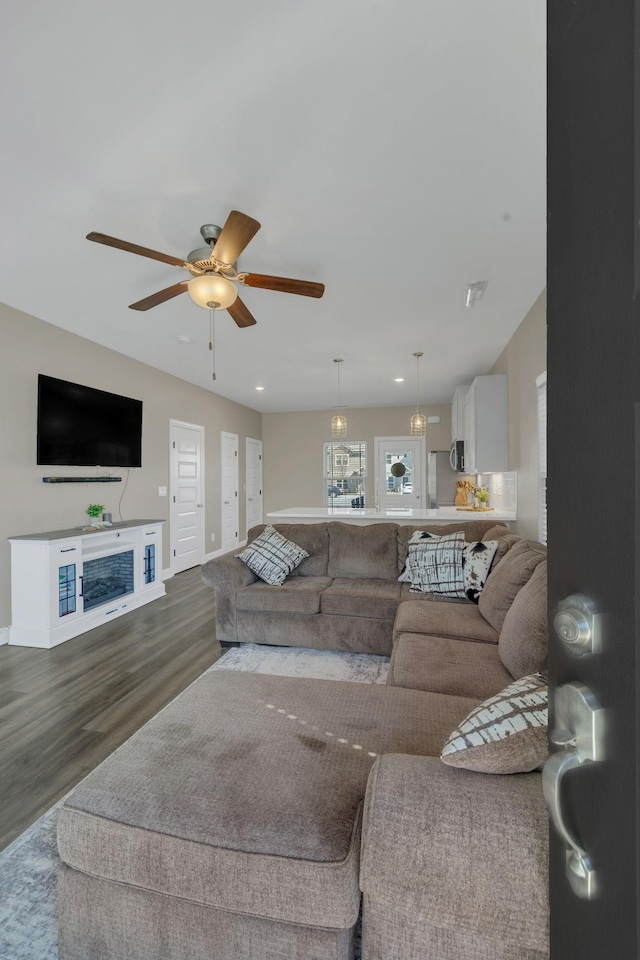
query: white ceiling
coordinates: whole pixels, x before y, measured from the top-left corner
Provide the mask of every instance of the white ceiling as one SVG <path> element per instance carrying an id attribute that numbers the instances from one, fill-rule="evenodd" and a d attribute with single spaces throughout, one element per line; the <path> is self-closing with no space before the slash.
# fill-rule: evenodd
<path id="1" fill-rule="evenodd" d="M 322 0 L 193 0 L 188 5 L 158 0 L 29 0 L 4 11 L 0 50 L 2 146 L 0 150 L 0 301 L 211 390 L 207 313 L 184 295 L 141 314 L 126 305 L 188 276 L 185 271 L 84 240 L 91 229 L 181 257 L 200 244 L 199 225 L 223 222 L 232 208 L 261 220 L 262 228 L 238 262 L 240 269 L 325 282 L 327 291 L 321 301 L 251 288 L 240 292 L 259 324 L 239 330 L 225 311 L 217 314 L 217 393 L 262 411 L 326 409 L 337 401 L 335 357 L 342 357 L 342 401 L 349 406 L 405 405 L 415 403 L 415 350 L 421 350 L 422 403 L 448 401 L 456 384 L 488 370 L 545 285 L 545 0 Z M 488 278 L 486 297 L 471 311 L 463 306 L 468 281 Z M 179 345 L 178 335 L 193 337 L 193 344 Z"/>

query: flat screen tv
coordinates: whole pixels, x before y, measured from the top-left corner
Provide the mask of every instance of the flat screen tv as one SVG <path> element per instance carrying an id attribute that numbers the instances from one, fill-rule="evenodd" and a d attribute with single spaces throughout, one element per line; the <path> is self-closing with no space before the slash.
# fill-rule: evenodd
<path id="1" fill-rule="evenodd" d="M 142 401 L 39 374 L 38 381 L 37 462 L 41 465 L 98 466 L 113 467 L 141 467 Z"/>

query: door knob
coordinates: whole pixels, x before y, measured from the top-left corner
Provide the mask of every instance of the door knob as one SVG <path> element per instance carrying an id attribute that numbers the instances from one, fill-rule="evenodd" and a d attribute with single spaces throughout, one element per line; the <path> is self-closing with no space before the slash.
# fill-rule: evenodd
<path id="1" fill-rule="evenodd" d="M 600 762 L 604 759 L 605 721 L 605 712 L 587 686 L 577 681 L 560 686 L 555 692 L 555 721 L 558 728 L 550 733 L 551 743 L 559 749 L 550 756 L 543 768 L 543 791 L 546 804 L 554 827 L 566 846 L 566 871 L 571 886 L 578 897 L 592 900 L 598 893 L 597 877 L 588 853 L 568 828 L 563 802 L 563 780 L 567 773 L 587 763 Z"/>
<path id="2" fill-rule="evenodd" d="M 581 656 L 601 652 L 601 629 L 600 616 L 591 600 L 583 595 L 577 594 L 571 596 L 560 602 L 557 613 L 554 619 L 554 626 L 557 636 L 563 641 L 565 648 L 575 655 Z"/>

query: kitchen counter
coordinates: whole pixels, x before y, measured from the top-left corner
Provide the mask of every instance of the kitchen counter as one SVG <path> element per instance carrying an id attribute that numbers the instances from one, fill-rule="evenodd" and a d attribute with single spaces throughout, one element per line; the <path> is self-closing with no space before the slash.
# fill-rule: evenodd
<path id="1" fill-rule="evenodd" d="M 509 524 L 517 519 L 515 512 L 496 509 L 489 511 L 459 511 L 454 505 L 430 509 L 416 508 L 400 508 L 377 511 L 373 508 L 355 509 L 348 507 L 292 507 L 268 513 L 266 520 L 273 523 L 282 522 L 293 522 L 310 523 L 325 520 L 337 520 L 361 525 L 389 521 L 401 524 L 440 523 L 463 522 L 476 519 L 488 519 Z"/>

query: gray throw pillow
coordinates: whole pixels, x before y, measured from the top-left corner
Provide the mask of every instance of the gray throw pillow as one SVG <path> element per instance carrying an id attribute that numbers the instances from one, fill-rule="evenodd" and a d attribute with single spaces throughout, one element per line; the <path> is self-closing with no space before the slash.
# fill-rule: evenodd
<path id="1" fill-rule="evenodd" d="M 472 710 L 450 735 L 441 753 L 442 761 L 451 766 L 484 773 L 507 774 L 528 772 L 542 767 L 548 756 L 547 730 L 548 724 L 547 704 L 548 689 L 546 676 L 538 673 L 519 679 Z"/>
<path id="2" fill-rule="evenodd" d="M 239 559 L 261 579 L 271 585 L 281 585 L 288 575 L 293 570 L 305 559 L 309 557 L 309 553 L 277 532 L 272 525 L 267 525 L 262 534 L 253 541 L 240 553 L 235 556 Z"/>

